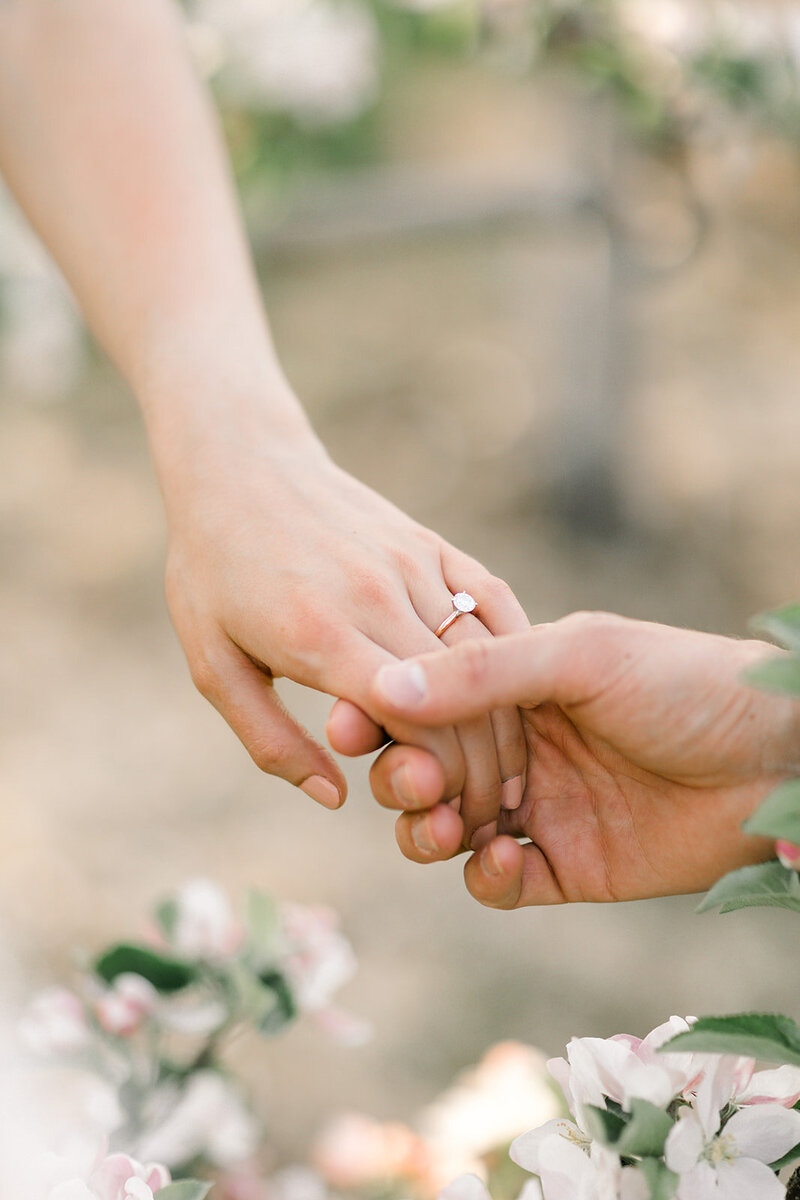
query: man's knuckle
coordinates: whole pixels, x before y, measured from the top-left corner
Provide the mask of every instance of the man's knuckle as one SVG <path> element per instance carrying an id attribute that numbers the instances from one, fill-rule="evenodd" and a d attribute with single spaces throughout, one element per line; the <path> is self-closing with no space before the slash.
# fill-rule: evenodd
<path id="1" fill-rule="evenodd" d="M 476 688 L 484 684 L 489 676 L 491 665 L 491 655 L 490 651 L 491 643 L 488 639 L 478 638 L 460 644 L 459 651 L 461 655 L 464 681 L 465 686 L 469 688 Z"/>
<path id="2" fill-rule="evenodd" d="M 619 615 L 600 610 L 581 610 L 570 614 L 562 619 L 560 624 L 571 633 L 583 636 L 596 637 L 611 632 L 615 632 L 623 621 Z"/>
<path id="3" fill-rule="evenodd" d="M 275 773 L 276 769 L 286 758 L 288 747 L 281 738 L 270 735 L 252 737 L 247 746 L 248 752 L 254 763 L 264 772 L 270 774 Z"/>

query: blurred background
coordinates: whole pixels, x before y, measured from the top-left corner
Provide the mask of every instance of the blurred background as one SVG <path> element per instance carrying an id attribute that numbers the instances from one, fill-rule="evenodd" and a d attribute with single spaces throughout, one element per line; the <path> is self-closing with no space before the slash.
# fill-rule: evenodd
<path id="1" fill-rule="evenodd" d="M 752 612 L 800 596 L 800 337 L 800 4 L 663 0 L 397 0 L 199 0 L 186 9 L 193 54 L 220 103 L 280 355 L 320 434 L 339 463 L 507 578 L 534 621 L 588 607 L 741 635 Z M 65 976 L 75 948 L 135 932 L 150 901 L 189 875 L 213 875 L 240 898 L 249 885 L 338 908 L 363 964 L 346 1002 L 376 1025 L 373 1043 L 357 1052 L 330 1046 L 317 1031 L 298 1029 L 276 1046 L 240 1045 L 233 1056 L 265 1100 L 280 1158 L 300 1154 L 324 1116 L 343 1106 L 404 1120 L 496 1039 L 515 1036 L 556 1054 L 571 1034 L 643 1033 L 671 1013 L 796 1008 L 796 980 L 774 972 L 796 949 L 787 912 L 695 917 L 693 898 L 614 906 L 497 913 L 481 909 L 464 893 L 459 862 L 426 869 L 405 862 L 394 847 L 391 818 L 369 798 L 365 763 L 347 766 L 352 796 L 342 813 L 325 813 L 283 783 L 259 775 L 229 730 L 193 690 L 162 599 L 165 528 L 136 405 L 84 332 L 67 292 L 6 197 L 0 206 L 0 622 L 3 632 L 0 749 L 0 901 L 5 937 L 33 984 Z M 299 716 L 321 732 L 329 701 L 288 685 L 279 690 Z"/>

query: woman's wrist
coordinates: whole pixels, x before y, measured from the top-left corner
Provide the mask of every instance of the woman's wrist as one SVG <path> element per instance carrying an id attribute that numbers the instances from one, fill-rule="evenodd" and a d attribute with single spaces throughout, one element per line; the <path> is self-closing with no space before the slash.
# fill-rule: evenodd
<path id="1" fill-rule="evenodd" d="M 206 482 L 217 472 L 225 473 L 254 458 L 264 463 L 266 468 L 283 460 L 324 457 L 324 450 L 272 351 L 246 359 L 233 355 L 210 362 L 194 355 L 185 362 L 160 371 L 138 392 L 157 473 L 167 501 L 172 492 Z"/>

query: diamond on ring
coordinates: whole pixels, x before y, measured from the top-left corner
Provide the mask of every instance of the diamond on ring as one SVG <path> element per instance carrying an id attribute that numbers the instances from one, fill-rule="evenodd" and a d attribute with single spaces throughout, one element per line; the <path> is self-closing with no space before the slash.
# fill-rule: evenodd
<path id="1" fill-rule="evenodd" d="M 473 613 L 477 608 L 477 602 L 469 593 L 463 591 L 455 593 L 451 598 L 452 602 L 452 610 L 434 632 L 435 637 L 440 637 L 462 615 Z"/>
<path id="2" fill-rule="evenodd" d="M 452 598 L 453 607 L 458 612 L 464 614 L 472 613 L 477 607 L 477 601 L 468 593 L 463 591 L 455 594 Z"/>

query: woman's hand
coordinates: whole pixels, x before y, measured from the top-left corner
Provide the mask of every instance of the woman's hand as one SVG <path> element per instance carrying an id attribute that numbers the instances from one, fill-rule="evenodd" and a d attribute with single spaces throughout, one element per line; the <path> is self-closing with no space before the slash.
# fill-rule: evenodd
<path id="1" fill-rule="evenodd" d="M 285 676 L 352 702 L 374 717 L 369 684 L 381 665 L 442 646 L 432 631 L 451 610 L 451 593 L 465 588 L 478 599 L 480 617 L 462 615 L 444 637 L 449 644 L 528 626 L 522 611 L 507 585 L 335 466 L 304 424 L 271 440 L 251 408 L 234 409 L 219 436 L 209 440 L 200 398 L 201 417 L 182 412 L 181 432 L 197 428 L 196 441 L 168 438 L 161 429 L 155 447 L 169 523 L 168 602 L 197 686 L 227 720 L 261 768 L 287 779 L 330 808 L 339 806 L 346 793 L 344 777 L 328 753 L 285 711 L 272 686 L 274 677 Z M 467 844 L 475 829 L 497 818 L 505 782 L 520 802 L 526 750 L 519 714 L 513 706 L 499 706 L 450 727 L 444 722 L 435 731 L 392 715 L 384 724 L 390 737 L 429 748 L 441 766 L 441 796 L 459 800 Z M 387 737 L 371 724 L 374 746 Z"/>
<path id="2" fill-rule="evenodd" d="M 497 705 L 518 704 L 523 710 L 528 752 L 526 790 L 519 810 L 502 814 L 497 831 L 465 865 L 466 886 L 483 904 L 503 908 L 563 902 L 624 900 L 703 890 L 728 870 L 772 856 L 771 841 L 743 834 L 740 826 L 779 779 L 800 770 L 800 704 L 756 691 L 740 681 L 744 670 L 775 647 L 596 613 L 583 613 L 506 638 L 461 646 L 452 652 L 381 670 L 373 683 L 374 706 L 386 715 L 433 724 L 464 720 Z M 429 808 L 441 784 L 441 766 L 415 747 L 389 746 L 373 767 L 373 788 L 379 801 L 390 808 L 410 809 L 392 786 L 398 771 L 412 779 L 422 807 Z M 398 821 L 398 840 L 405 853 L 422 861 L 453 856 L 462 842 L 456 813 L 441 805 L 423 814 L 405 810 Z M 414 828 L 422 822 L 436 853 L 414 854 Z M 520 845 L 512 837 L 528 837 L 531 843 Z"/>

